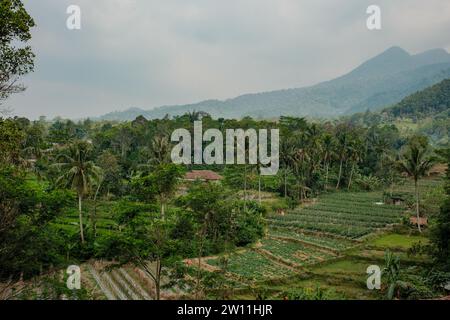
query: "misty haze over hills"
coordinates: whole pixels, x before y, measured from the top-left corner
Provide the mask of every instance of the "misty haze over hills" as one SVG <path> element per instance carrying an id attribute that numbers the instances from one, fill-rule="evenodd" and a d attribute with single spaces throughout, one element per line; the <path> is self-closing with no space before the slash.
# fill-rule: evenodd
<path id="1" fill-rule="evenodd" d="M 362 64 L 352 71 L 338 78 L 308 87 L 242 95 L 235 98 L 224 100 L 208 100 L 193 104 L 160 107 L 150 110 L 144 110 L 137 108 L 133 108 L 120 112 L 113 112 L 100 117 L 106 120 L 131 120 L 141 115 L 149 119 L 163 117 L 167 114 L 171 116 L 184 114 L 189 111 L 206 111 L 214 117 L 235 118 L 250 116 L 257 118 L 270 118 L 282 115 L 297 116 L 322 117 L 326 118 L 355 113 L 367 110 L 378 110 L 398 102 L 407 96 L 450 77 L 450 54 L 443 49 L 437 49 L 429 50 L 419 54 L 413 55 L 398 47 L 392 47 Z"/>

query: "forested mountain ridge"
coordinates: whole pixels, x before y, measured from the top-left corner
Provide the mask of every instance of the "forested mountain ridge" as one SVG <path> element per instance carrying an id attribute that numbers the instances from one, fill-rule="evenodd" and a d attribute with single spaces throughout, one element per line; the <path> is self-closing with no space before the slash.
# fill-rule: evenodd
<path id="1" fill-rule="evenodd" d="M 236 118 L 247 116 L 258 118 L 270 118 L 284 115 L 318 117 L 327 118 L 369 110 L 376 110 L 398 102 L 405 97 L 415 92 L 430 86 L 450 77 L 450 54 L 443 49 L 437 49 L 429 50 L 419 54 L 413 55 L 398 47 L 392 47 L 373 58 L 368 60 L 352 71 L 338 78 L 308 87 L 242 95 L 235 98 L 224 100 L 208 100 L 192 104 L 160 107 L 150 110 L 145 110 L 138 108 L 132 108 L 125 111 L 109 113 L 99 118 L 106 120 L 131 120 L 140 115 L 150 119 L 161 118 L 167 114 L 171 116 L 183 114 L 190 111 L 201 110 L 210 113 L 213 117 Z"/>
<path id="2" fill-rule="evenodd" d="M 423 90 L 415 92 L 397 103 L 380 111 L 359 113 L 351 115 L 349 119 L 352 123 L 361 125 L 370 126 L 380 124 L 394 124 L 406 135 L 418 133 L 429 136 L 435 145 L 446 146 L 449 142 L 450 120 L 450 77 L 440 82 Z"/>
<path id="3" fill-rule="evenodd" d="M 384 109 L 383 112 L 392 117 L 403 117 L 419 119 L 437 115 L 443 112 L 447 113 L 450 106 L 450 78 L 444 80 L 441 82 L 426 89 L 415 93 L 405 98 L 400 102 L 392 107 Z"/>

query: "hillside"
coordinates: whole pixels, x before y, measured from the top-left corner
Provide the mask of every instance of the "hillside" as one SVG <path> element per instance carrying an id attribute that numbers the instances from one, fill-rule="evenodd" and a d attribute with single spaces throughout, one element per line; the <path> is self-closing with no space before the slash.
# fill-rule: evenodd
<path id="1" fill-rule="evenodd" d="M 450 79 L 446 79 L 439 83 L 409 96 L 405 98 L 400 102 L 394 106 L 383 110 L 383 113 L 385 113 L 391 117 L 397 117 L 406 118 L 421 119 L 433 116 L 437 116 L 442 113 L 448 116 L 448 111 L 450 107 Z"/>
<path id="2" fill-rule="evenodd" d="M 281 115 L 320 117 L 332 117 L 369 110 L 376 110 L 398 102 L 405 97 L 417 91 L 450 77 L 450 54 L 442 49 L 434 49 L 419 54 L 413 55 L 398 47 L 393 47 L 362 64 L 352 71 L 338 78 L 309 87 L 280 90 L 270 92 L 247 94 L 223 101 L 217 100 L 209 100 L 187 105 L 165 106 L 146 111 L 138 108 L 133 108 L 120 112 L 113 112 L 100 117 L 106 120 L 133 120 L 137 115 L 142 115 L 150 119 L 163 117 L 167 114 L 172 115 L 180 115 L 189 111 L 198 110 L 206 111 L 214 117 L 239 118 L 247 115 L 262 118 L 277 117 Z"/>
<path id="3" fill-rule="evenodd" d="M 346 118 L 355 124 L 366 125 L 368 126 L 378 124 L 395 124 L 398 129 L 406 136 L 417 133 L 424 134 L 430 137 L 433 144 L 440 146 L 446 146 L 449 142 L 450 120 L 450 78 L 442 81 L 434 85 L 412 94 L 406 97 L 397 103 L 380 111 L 371 112 L 367 111 L 354 114 Z"/>

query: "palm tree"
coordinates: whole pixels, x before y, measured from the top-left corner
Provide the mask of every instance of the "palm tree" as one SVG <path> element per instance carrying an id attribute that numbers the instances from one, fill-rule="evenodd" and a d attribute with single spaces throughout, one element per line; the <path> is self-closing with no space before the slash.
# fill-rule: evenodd
<path id="1" fill-rule="evenodd" d="M 85 141 L 77 141 L 69 146 L 67 153 L 60 154 L 56 158 L 63 162 L 60 162 L 53 165 L 57 167 L 64 173 L 56 180 L 57 184 L 64 184 L 76 190 L 78 198 L 79 221 L 81 242 L 84 243 L 83 219 L 82 214 L 82 201 L 84 196 L 88 193 L 90 188 L 94 183 L 94 181 L 99 180 L 101 173 L 101 169 L 95 165 L 93 161 L 88 160 L 92 148 L 91 144 Z"/>
<path id="2" fill-rule="evenodd" d="M 294 161 L 295 149 L 294 142 L 290 139 L 284 139 L 281 141 L 280 156 L 280 161 L 283 168 L 284 180 L 284 197 L 287 198 L 287 181 L 290 168 Z"/>
<path id="3" fill-rule="evenodd" d="M 356 137 L 350 142 L 349 149 L 349 159 L 351 163 L 351 169 L 348 183 L 347 188 L 349 190 L 351 186 L 352 180 L 353 175 L 355 170 L 355 166 L 360 162 L 362 161 L 363 157 L 364 150 L 362 141 Z"/>
<path id="4" fill-rule="evenodd" d="M 158 135 L 153 137 L 151 141 L 150 152 L 150 157 L 151 157 L 150 161 L 157 164 L 158 165 L 165 163 L 169 163 L 170 161 L 170 154 L 171 146 L 170 141 L 168 137 L 169 136 L 164 134 L 162 135 Z"/>
<path id="5" fill-rule="evenodd" d="M 417 223 L 419 232 L 421 232 L 420 222 L 419 220 L 420 216 L 419 209 L 419 192 L 418 183 L 419 179 L 425 175 L 429 171 L 433 164 L 433 159 L 427 156 L 428 152 L 428 142 L 424 143 L 421 143 L 417 141 L 411 141 L 409 144 L 406 152 L 400 160 L 399 163 L 401 170 L 407 174 L 414 179 L 415 192 L 416 200 L 416 207 Z"/>
<path id="6" fill-rule="evenodd" d="M 339 189 L 340 184 L 342 176 L 343 163 L 347 160 L 346 159 L 348 151 L 349 140 L 348 133 L 344 131 L 343 132 L 339 132 L 337 137 L 338 143 L 338 147 L 337 145 L 339 156 L 339 169 L 338 178 L 336 186 L 336 189 Z"/>
<path id="7" fill-rule="evenodd" d="M 332 160 L 332 158 L 334 154 L 334 142 L 333 137 L 329 134 L 325 134 L 322 138 L 322 143 L 323 147 L 322 152 L 323 161 L 325 169 L 325 189 L 328 187 L 329 169 L 330 164 Z"/>

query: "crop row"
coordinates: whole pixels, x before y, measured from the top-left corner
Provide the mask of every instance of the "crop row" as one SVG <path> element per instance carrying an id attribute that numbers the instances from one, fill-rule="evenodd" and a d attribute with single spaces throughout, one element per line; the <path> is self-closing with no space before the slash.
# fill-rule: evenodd
<path id="1" fill-rule="evenodd" d="M 354 201 L 369 202 L 378 201 L 382 198 L 381 197 L 380 193 L 376 192 L 372 193 L 331 193 L 323 196 L 322 199 L 324 200 L 333 199 L 337 200 Z"/>
<path id="2" fill-rule="evenodd" d="M 297 242 L 286 241 L 274 239 L 265 239 L 261 241 L 262 245 L 261 248 L 267 251 L 273 255 L 282 259 L 282 260 L 302 266 L 307 264 L 311 264 L 316 263 L 320 261 L 334 257 L 333 253 L 328 253 L 309 247 L 303 245 Z"/>
<path id="3" fill-rule="evenodd" d="M 303 217 L 319 217 L 323 219 L 329 219 L 333 220 L 336 219 L 340 221 L 345 221 L 345 220 L 366 222 L 370 223 L 373 222 L 383 224 L 388 224 L 396 222 L 399 220 L 399 217 L 381 216 L 376 215 L 372 214 L 359 214 L 344 212 L 338 212 L 326 210 L 319 210 L 314 208 L 310 208 L 299 211 L 294 211 L 289 214 L 298 217 L 298 219 L 303 219 Z"/>
<path id="4" fill-rule="evenodd" d="M 386 204 L 365 203 L 359 202 L 354 202 L 331 200 L 325 200 L 327 201 L 322 201 L 315 206 L 323 206 L 337 208 L 344 208 L 364 210 L 376 210 L 382 212 L 386 212 L 394 214 L 403 211 L 405 208 L 402 206 L 397 206 Z"/>
<path id="5" fill-rule="evenodd" d="M 302 241 L 325 248 L 337 250 L 342 250 L 351 247 L 356 243 L 353 241 L 341 238 L 329 237 L 322 235 L 315 235 L 307 234 L 293 230 L 285 228 L 271 228 L 269 234 L 270 236 L 279 237 L 289 238 L 295 240 Z"/>
<path id="6" fill-rule="evenodd" d="M 304 214 L 298 213 L 300 214 L 291 214 L 284 216 L 274 215 L 267 217 L 272 220 L 289 221 L 297 221 L 305 223 L 315 223 L 319 224 L 326 223 L 324 224 L 346 225 L 359 226 L 363 227 L 378 228 L 382 228 L 387 224 L 384 222 L 362 221 L 355 219 L 342 219 L 338 217 L 326 215 L 322 216 L 313 214 L 315 213 L 309 214 Z"/>
<path id="7" fill-rule="evenodd" d="M 301 229 L 305 229 L 320 232 L 325 232 L 339 235 L 347 237 L 353 239 L 367 235 L 375 229 L 368 227 L 356 226 L 348 224 L 324 223 L 314 223 L 306 222 L 298 220 L 288 221 L 282 220 L 268 219 L 269 224 L 276 226 L 292 227 Z"/>
<path id="8" fill-rule="evenodd" d="M 353 207 L 349 205 L 345 206 L 333 206 L 318 204 L 319 205 L 309 207 L 302 210 L 308 210 L 312 211 L 316 210 L 321 211 L 326 211 L 340 213 L 346 213 L 364 215 L 376 216 L 392 218 L 399 217 L 401 213 L 398 211 L 389 211 L 384 209 L 374 208 L 370 208 L 362 209 L 357 207 Z M 303 211 L 301 210 L 295 210 L 298 211 Z"/>
<path id="9" fill-rule="evenodd" d="M 226 271 L 231 272 L 243 278 L 250 280 L 259 281 L 266 280 L 270 278 L 280 278 L 293 275 L 296 273 L 288 268 L 276 263 L 265 256 L 252 250 L 247 250 L 241 253 L 236 253 L 230 256 L 228 262 Z M 208 259 L 207 263 L 214 266 L 219 266 L 217 259 Z"/>

